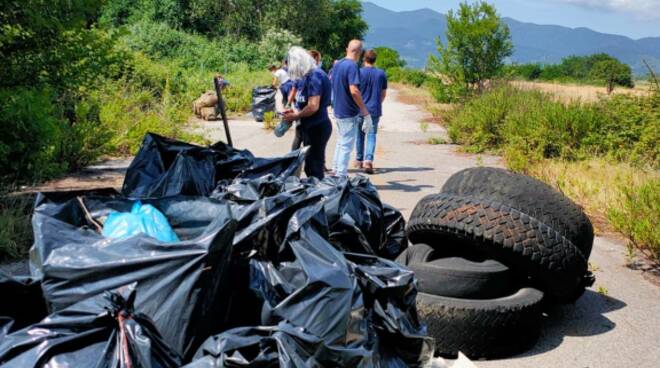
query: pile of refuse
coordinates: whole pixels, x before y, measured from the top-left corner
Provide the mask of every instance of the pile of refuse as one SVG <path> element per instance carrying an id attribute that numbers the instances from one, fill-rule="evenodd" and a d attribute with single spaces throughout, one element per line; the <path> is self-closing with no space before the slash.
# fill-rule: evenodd
<path id="1" fill-rule="evenodd" d="M 30 275 L 0 275 L 0 366 L 5 367 L 195 367 L 407 367 L 440 366 L 433 356 L 483 358 L 505 357 L 527 350 L 537 339 L 545 306 L 575 301 L 594 280 L 587 267 L 593 241 L 593 227 L 580 208 L 557 191 L 534 179 L 497 168 L 473 168 L 454 174 L 439 192 L 418 202 L 407 225 L 400 211 L 382 202 L 375 187 L 364 177 L 314 179 L 297 177 L 306 154 L 305 148 L 277 158 L 262 158 L 219 142 L 205 148 L 147 133 L 140 150 L 129 167 L 120 193 L 113 189 L 38 193 L 33 216 L 34 244 L 30 251 Z"/>
<path id="2" fill-rule="evenodd" d="M 587 267 L 594 237 L 592 225 L 580 207 L 549 186 L 535 179 L 496 168 L 472 168 L 457 173 L 446 182 L 441 193 L 427 196 L 419 201 L 409 219 L 407 235 L 412 245 L 397 260 L 415 272 L 418 283 L 417 309 L 436 343 L 436 353 L 445 356 L 455 356 L 459 351 L 471 358 L 498 358 L 521 353 L 533 345 L 539 335 L 544 307 L 574 302 L 595 279 Z"/>
<path id="3" fill-rule="evenodd" d="M 413 272 L 392 260 L 406 249 L 405 222 L 399 211 L 381 202 L 374 186 L 365 178 L 300 179 L 294 176 L 304 159 L 304 149 L 280 158 L 256 158 L 249 152 L 218 143 L 203 148 L 149 134 L 128 170 L 120 193 L 112 189 L 37 194 L 33 218 L 34 244 L 30 252 L 30 275 L 0 275 L 0 292 L 11 305 L 0 310 L 0 364 L 4 367 L 66 366 L 71 367 L 226 367 L 259 366 L 305 367 L 328 366 L 391 367 L 425 366 L 434 356 L 434 344 L 416 313 L 416 282 Z"/>

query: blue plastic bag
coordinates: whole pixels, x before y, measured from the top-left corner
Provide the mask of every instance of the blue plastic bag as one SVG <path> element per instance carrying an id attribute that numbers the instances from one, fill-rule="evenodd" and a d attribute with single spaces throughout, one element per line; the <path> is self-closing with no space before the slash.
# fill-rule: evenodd
<path id="1" fill-rule="evenodd" d="M 151 205 L 144 205 L 138 200 L 133 206 L 130 213 L 122 212 L 115 212 L 110 214 L 104 223 L 102 235 L 109 238 L 125 238 L 140 234 L 145 234 L 154 238 L 162 242 L 171 243 L 180 241 L 168 222 L 167 218 L 158 210 Z"/>

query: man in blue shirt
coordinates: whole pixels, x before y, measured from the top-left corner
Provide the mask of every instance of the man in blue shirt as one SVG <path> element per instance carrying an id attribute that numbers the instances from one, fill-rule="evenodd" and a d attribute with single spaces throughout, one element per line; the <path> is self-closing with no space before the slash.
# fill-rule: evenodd
<path id="1" fill-rule="evenodd" d="M 373 174 L 373 164 L 376 141 L 377 128 L 379 120 L 382 115 L 382 103 L 386 97 L 387 85 L 387 78 L 384 71 L 373 66 L 377 58 L 377 53 L 373 50 L 369 50 L 365 53 L 364 60 L 364 66 L 360 70 L 360 90 L 369 114 L 371 115 L 373 122 L 373 127 L 369 133 L 365 134 L 362 127 L 362 122 L 358 125 L 356 144 L 356 157 L 355 168 L 364 168 L 365 173 L 369 174 Z M 365 136 L 366 134 L 366 154 L 365 153 Z"/>
<path id="2" fill-rule="evenodd" d="M 332 86 L 334 115 L 336 119 L 338 136 L 334 158 L 334 171 L 336 176 L 347 176 L 351 152 L 355 144 L 358 125 L 362 117 L 367 124 L 371 122 L 371 118 L 363 101 L 360 89 L 360 72 L 357 64 L 362 50 L 362 42 L 358 40 L 351 40 L 346 50 L 346 57 L 335 64 L 332 73 Z"/>

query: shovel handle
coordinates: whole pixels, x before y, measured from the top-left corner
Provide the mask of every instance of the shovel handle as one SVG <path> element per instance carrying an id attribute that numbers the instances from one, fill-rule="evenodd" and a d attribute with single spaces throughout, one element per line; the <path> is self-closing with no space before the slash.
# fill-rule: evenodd
<path id="1" fill-rule="evenodd" d="M 222 90 L 227 83 L 219 74 L 214 79 L 214 85 L 217 97 L 216 114 L 220 113 L 223 121 L 223 124 L 226 135 L 227 144 L 233 147 L 233 143 L 227 118 L 226 113 L 224 101 L 222 95 Z"/>

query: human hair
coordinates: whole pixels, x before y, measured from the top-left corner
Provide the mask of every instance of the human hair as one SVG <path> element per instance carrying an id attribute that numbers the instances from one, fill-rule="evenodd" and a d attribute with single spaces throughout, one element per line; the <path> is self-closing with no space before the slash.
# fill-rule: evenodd
<path id="1" fill-rule="evenodd" d="M 309 54 L 314 58 L 317 63 L 321 60 L 321 53 L 319 51 L 315 50 L 309 50 Z"/>
<path id="2" fill-rule="evenodd" d="M 377 58 L 377 54 L 373 49 L 369 49 L 364 55 L 364 61 L 368 63 L 369 64 L 373 64 L 376 62 Z"/>
<path id="3" fill-rule="evenodd" d="M 301 79 L 310 72 L 316 67 L 316 62 L 312 56 L 308 52 L 308 51 L 301 47 L 294 46 L 289 49 L 287 56 L 288 64 L 288 73 L 291 79 L 297 80 Z"/>

